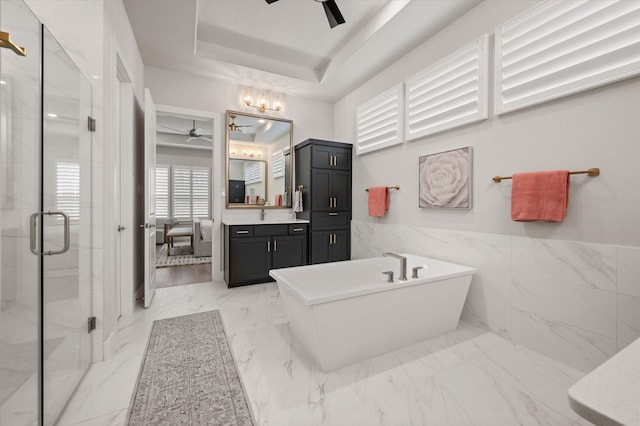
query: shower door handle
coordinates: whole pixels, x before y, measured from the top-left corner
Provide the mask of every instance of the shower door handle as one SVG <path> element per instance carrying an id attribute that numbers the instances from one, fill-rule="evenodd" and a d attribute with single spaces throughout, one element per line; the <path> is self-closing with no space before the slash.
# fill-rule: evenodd
<path id="1" fill-rule="evenodd" d="M 42 213 L 37 212 L 30 215 L 30 251 L 35 255 L 40 255 L 41 253 L 37 248 L 37 219 Z"/>
<path id="2" fill-rule="evenodd" d="M 46 212 L 37 212 L 32 214 L 30 218 L 30 249 L 33 254 L 38 255 L 49 255 L 47 256 L 62 254 L 68 251 L 70 244 L 70 219 L 68 213 L 61 211 L 48 211 Z M 40 251 L 37 247 L 37 219 L 45 215 L 52 216 L 58 215 L 63 217 L 63 227 L 64 231 L 63 238 L 63 248 L 59 250 Z"/>

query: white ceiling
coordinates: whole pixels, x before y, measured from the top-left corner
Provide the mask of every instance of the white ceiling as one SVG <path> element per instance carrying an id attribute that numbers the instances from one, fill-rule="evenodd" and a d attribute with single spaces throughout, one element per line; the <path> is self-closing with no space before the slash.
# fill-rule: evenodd
<path id="1" fill-rule="evenodd" d="M 257 88 L 331 101 L 336 101 L 362 84 L 479 3 L 482 0 L 335 0 L 347 23 L 330 29 L 321 3 L 311 0 L 280 0 L 270 5 L 264 0 L 123 0 L 145 64 L 229 81 Z"/>

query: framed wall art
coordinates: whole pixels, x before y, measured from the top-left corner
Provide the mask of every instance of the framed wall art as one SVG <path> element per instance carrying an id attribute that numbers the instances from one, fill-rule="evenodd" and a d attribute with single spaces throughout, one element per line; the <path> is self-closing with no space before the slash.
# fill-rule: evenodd
<path id="1" fill-rule="evenodd" d="M 449 151 L 419 156 L 419 208 L 471 209 L 472 193 L 472 147 L 466 147 Z"/>

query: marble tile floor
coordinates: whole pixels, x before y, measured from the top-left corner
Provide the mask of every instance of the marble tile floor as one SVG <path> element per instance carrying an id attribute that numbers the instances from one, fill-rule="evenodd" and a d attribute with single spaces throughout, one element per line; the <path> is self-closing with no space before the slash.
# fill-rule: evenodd
<path id="1" fill-rule="evenodd" d="M 92 365 L 59 421 L 59 425 L 124 425 L 153 320 L 216 309 L 221 311 L 225 327 L 257 425 L 560 425 L 582 426 L 591 424 L 569 409 L 567 389 L 582 377 L 583 373 L 470 324 L 461 323 L 455 331 L 328 373 L 320 371 L 292 338 L 275 282 L 227 290 L 225 283 L 214 282 L 158 289 L 150 309 L 138 308 L 132 316 L 121 319 L 118 350 L 112 359 Z"/>

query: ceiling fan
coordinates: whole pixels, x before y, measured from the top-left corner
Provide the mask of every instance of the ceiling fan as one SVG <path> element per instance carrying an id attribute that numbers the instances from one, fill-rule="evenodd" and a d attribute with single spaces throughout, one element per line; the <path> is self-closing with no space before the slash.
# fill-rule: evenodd
<path id="1" fill-rule="evenodd" d="M 208 141 L 213 142 L 212 135 L 202 135 L 203 128 L 195 128 L 195 120 L 193 120 L 193 126 L 190 130 L 186 131 L 185 130 L 177 129 L 165 126 L 159 126 L 161 127 L 175 131 L 179 132 L 190 137 L 185 142 L 190 142 L 195 139 L 200 139 Z"/>
<path id="2" fill-rule="evenodd" d="M 336 0 L 314 0 L 322 3 L 328 20 L 331 28 L 333 28 L 338 25 L 345 23 L 345 20 L 342 15 L 335 1 Z M 264 0 L 269 4 L 270 4 L 275 2 L 279 0 Z"/>
<path id="3" fill-rule="evenodd" d="M 253 127 L 249 125 L 236 125 L 235 122 L 236 115 L 235 114 L 231 114 L 228 116 L 232 119 L 228 126 L 230 131 L 237 131 L 242 133 L 246 133 L 240 128 L 247 127 Z"/>

